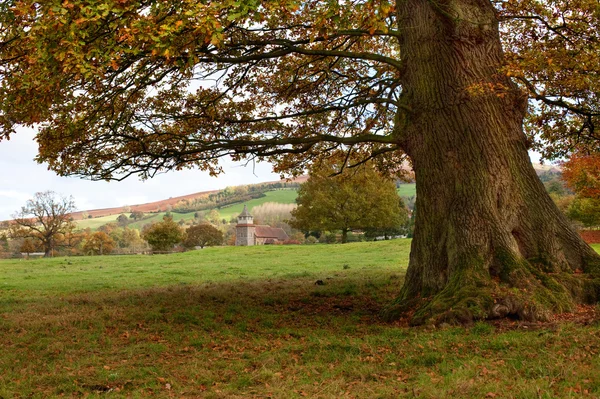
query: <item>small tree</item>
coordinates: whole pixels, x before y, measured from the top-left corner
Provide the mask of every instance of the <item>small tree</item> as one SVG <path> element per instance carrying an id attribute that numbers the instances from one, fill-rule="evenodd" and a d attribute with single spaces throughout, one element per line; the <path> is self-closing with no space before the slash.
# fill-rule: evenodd
<path id="1" fill-rule="evenodd" d="M 139 230 L 135 229 L 130 229 L 125 227 L 123 231 L 122 238 L 122 248 L 129 248 L 130 250 L 135 252 L 141 249 L 145 244 L 140 235 Z"/>
<path id="2" fill-rule="evenodd" d="M 8 238 L 6 233 L 0 233 L 0 251 L 3 252 L 8 252 L 9 249 Z"/>
<path id="3" fill-rule="evenodd" d="M 115 242 L 107 233 L 100 231 L 94 233 L 87 238 L 83 247 L 85 254 L 103 255 L 112 252 L 115 247 Z"/>
<path id="4" fill-rule="evenodd" d="M 162 252 L 171 251 L 175 244 L 182 242 L 185 238 L 185 235 L 183 231 L 176 222 L 174 222 L 172 217 L 166 215 L 161 222 L 156 223 L 146 226 L 143 231 L 142 236 L 148 243 L 151 247 L 153 251 Z"/>
<path id="5" fill-rule="evenodd" d="M 192 226 L 187 229 L 187 237 L 183 244 L 187 248 L 192 248 L 198 246 L 202 248 L 206 246 L 214 246 L 223 245 L 224 237 L 222 232 L 210 224 L 201 224 Z"/>
<path id="6" fill-rule="evenodd" d="M 138 220 L 142 219 L 144 217 L 144 213 L 142 211 L 136 210 L 137 211 L 133 211 L 130 215 L 130 219 L 131 218 L 137 221 Z"/>
<path id="7" fill-rule="evenodd" d="M 327 165 L 317 169 L 313 170 L 309 179 L 300 186 L 297 199 L 298 207 L 291 212 L 293 219 L 289 221 L 291 226 L 304 231 L 315 230 L 327 231 L 342 230 L 342 243 L 347 242 L 348 232 L 352 229 L 358 229 L 377 228 L 382 229 L 400 226 L 406 219 L 406 210 L 401 207 L 393 180 L 384 177 L 368 164 L 331 176 L 341 171 L 336 165 Z"/>
<path id="8" fill-rule="evenodd" d="M 129 222 L 129 218 L 124 214 L 120 214 L 116 219 L 118 224 L 123 227 L 127 225 Z"/>
<path id="9" fill-rule="evenodd" d="M 115 222 L 110 222 L 100 226 L 97 230 L 100 231 L 104 232 L 109 235 L 111 235 L 113 231 L 119 228 L 118 224 Z"/>
<path id="10" fill-rule="evenodd" d="M 35 252 L 35 246 L 32 241 L 31 239 L 27 238 L 23 240 L 23 242 L 20 247 L 20 252 L 22 253 L 26 253 L 27 257 L 33 252 Z"/>
<path id="11" fill-rule="evenodd" d="M 61 244 L 59 241 L 74 229 L 74 225 L 73 220 L 70 214 L 76 209 L 73 198 L 60 196 L 51 191 L 37 192 L 32 199 L 27 201 L 25 206 L 13 216 L 15 224 L 11 228 L 11 233 L 14 238 L 29 238 L 39 240 L 44 248 L 44 252 L 46 257 L 50 255 L 52 251 L 56 246 Z"/>

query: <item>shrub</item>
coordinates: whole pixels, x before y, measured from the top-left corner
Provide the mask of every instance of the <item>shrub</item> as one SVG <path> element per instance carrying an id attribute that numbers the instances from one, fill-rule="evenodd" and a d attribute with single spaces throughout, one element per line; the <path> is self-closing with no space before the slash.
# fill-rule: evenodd
<path id="1" fill-rule="evenodd" d="M 305 239 L 305 244 L 315 244 L 319 241 L 318 240 L 317 238 L 313 236 L 310 236 Z"/>

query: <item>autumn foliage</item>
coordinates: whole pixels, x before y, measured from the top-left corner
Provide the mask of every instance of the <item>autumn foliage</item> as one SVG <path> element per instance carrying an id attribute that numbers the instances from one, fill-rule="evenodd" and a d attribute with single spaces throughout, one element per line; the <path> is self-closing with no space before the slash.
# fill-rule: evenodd
<path id="1" fill-rule="evenodd" d="M 585 155 L 576 153 L 569 158 L 570 159 L 562 164 L 563 168 L 562 176 L 572 190 L 579 196 L 587 198 L 600 199 L 600 154 L 595 154 Z"/>

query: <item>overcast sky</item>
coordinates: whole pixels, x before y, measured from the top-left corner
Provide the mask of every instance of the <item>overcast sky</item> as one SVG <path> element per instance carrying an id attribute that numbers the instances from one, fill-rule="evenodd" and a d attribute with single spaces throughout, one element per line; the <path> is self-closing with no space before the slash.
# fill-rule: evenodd
<path id="1" fill-rule="evenodd" d="M 7 220 L 37 192 L 51 190 L 66 196 L 72 195 L 79 210 L 85 210 L 145 203 L 207 190 L 220 189 L 230 186 L 259 183 L 279 179 L 279 175 L 272 173 L 271 165 L 264 163 L 246 166 L 229 162 L 224 163 L 225 173 L 216 178 L 197 170 L 189 170 L 165 173 L 143 182 L 133 176 L 121 182 L 96 182 L 73 177 L 59 177 L 53 172 L 47 170 L 47 166 L 38 164 L 33 160 L 37 153 L 37 145 L 34 140 L 34 132 L 30 130 L 21 130 L 8 141 L 0 141 L 0 220 Z"/>

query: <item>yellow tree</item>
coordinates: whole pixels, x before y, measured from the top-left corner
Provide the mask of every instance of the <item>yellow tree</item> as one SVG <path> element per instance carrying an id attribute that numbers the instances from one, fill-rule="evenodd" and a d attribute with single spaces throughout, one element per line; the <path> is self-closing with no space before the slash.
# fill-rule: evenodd
<path id="1" fill-rule="evenodd" d="M 85 254 L 100 255 L 110 254 L 115 247 L 115 242 L 109 235 L 102 231 L 98 231 L 88 236 L 85 240 L 83 246 L 83 250 Z"/>
<path id="2" fill-rule="evenodd" d="M 599 299 L 600 257 L 579 238 L 545 192 L 529 161 L 527 150 L 533 145 L 548 157 L 564 155 L 575 145 L 597 151 L 600 83 L 598 49 L 600 27 L 596 0 L 538 2 L 530 0 L 367 0 L 345 1 L 290 0 L 156 1 L 11 0 L 0 2 L 0 137 L 9 137 L 18 125 L 38 125 L 39 160 L 62 175 L 81 175 L 96 179 L 121 179 L 135 173 L 147 178 L 162 170 L 195 167 L 219 174 L 218 158 L 271 160 L 281 172 L 298 173 L 313 161 L 329 157 L 332 152 L 353 154 L 349 159 L 375 159 L 381 169 L 395 169 L 408 156 L 414 168 L 417 188 L 417 216 L 407 277 L 396 304 L 386 313 L 392 317 L 413 308 L 412 323 L 455 321 L 512 316 L 533 321 L 573 307 L 575 303 Z"/>
<path id="3" fill-rule="evenodd" d="M 23 253 L 26 253 L 27 257 L 33 252 L 35 252 L 35 246 L 31 240 L 32 239 L 26 238 L 23 242 L 20 247 L 20 251 Z"/>

